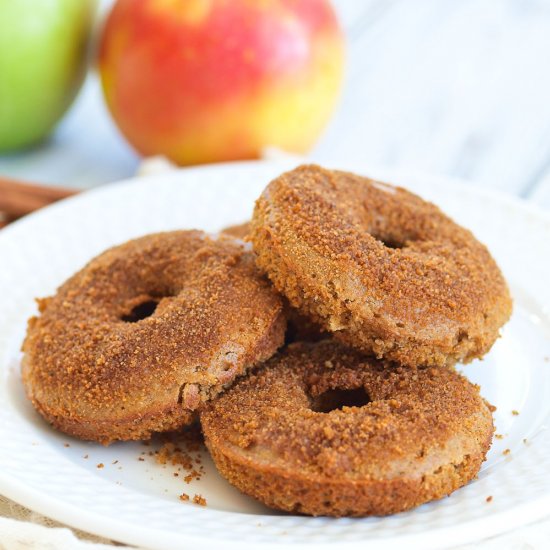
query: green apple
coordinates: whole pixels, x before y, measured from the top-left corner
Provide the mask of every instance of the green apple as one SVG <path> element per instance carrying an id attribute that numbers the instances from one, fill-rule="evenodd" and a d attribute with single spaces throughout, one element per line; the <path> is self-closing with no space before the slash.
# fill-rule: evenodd
<path id="1" fill-rule="evenodd" d="M 86 72 L 88 44 L 96 5 L 95 0 L 0 0 L 0 151 L 8 151 L 30 146 L 44 138 L 50 132 L 74 99 L 83 81 Z"/>

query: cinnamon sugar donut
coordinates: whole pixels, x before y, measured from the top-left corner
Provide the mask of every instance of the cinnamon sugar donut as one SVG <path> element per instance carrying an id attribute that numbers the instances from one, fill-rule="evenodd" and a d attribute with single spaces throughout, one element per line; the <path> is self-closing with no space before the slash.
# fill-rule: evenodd
<path id="1" fill-rule="evenodd" d="M 258 273 L 251 253 L 244 249 L 242 243 L 229 237 L 211 238 L 199 231 L 176 231 L 142 237 L 104 252 L 61 286 L 55 296 L 39 301 L 40 316 L 30 319 L 24 345 L 23 380 L 29 397 L 38 411 L 58 429 L 77 437 L 108 443 L 115 440 L 146 439 L 154 432 L 173 430 L 192 421 L 195 411 L 253 365 L 270 357 L 283 342 L 286 323 L 281 299 Z"/>
<path id="2" fill-rule="evenodd" d="M 200 418 L 207 445 L 219 471 L 227 480 L 243 492 L 274 508 L 313 515 L 350 516 L 384 515 L 402 511 L 449 494 L 469 481 L 477 474 L 489 448 L 494 430 L 490 405 L 479 396 L 479 389 L 451 368 L 394 366 L 362 355 L 333 341 L 326 340 L 315 344 L 294 344 L 267 362 L 258 372 L 240 380 L 230 389 L 207 405 Z"/>
<path id="3" fill-rule="evenodd" d="M 288 320 L 285 342 L 290 343 L 300 341 L 318 341 L 327 337 L 329 335 L 319 325 L 308 317 L 302 314 L 296 309 L 287 305 L 287 314 Z M 250 222 L 245 222 L 240 224 L 226 227 L 220 232 L 242 240 L 247 239 L 250 232 Z"/>
<path id="4" fill-rule="evenodd" d="M 475 239 L 471 232 L 454 223 L 434 205 L 403 189 L 345 172 L 325 170 L 317 166 L 302 166 L 277 178 L 269 184 L 257 202 L 251 226 L 250 238 L 257 256 L 257 264 L 294 306 L 334 333 L 337 338 L 358 349 L 407 365 L 451 365 L 458 361 L 468 362 L 485 354 L 498 336 L 499 329 L 511 315 L 511 300 L 506 283 L 498 267 L 485 246 Z"/>

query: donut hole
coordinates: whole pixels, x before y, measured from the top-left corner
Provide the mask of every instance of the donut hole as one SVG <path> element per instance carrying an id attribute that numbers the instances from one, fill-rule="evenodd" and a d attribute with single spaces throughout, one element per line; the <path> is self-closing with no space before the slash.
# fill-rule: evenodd
<path id="1" fill-rule="evenodd" d="M 342 389 L 338 388 L 330 389 L 316 396 L 310 396 L 310 407 L 313 411 L 321 413 L 328 413 L 335 410 L 340 410 L 344 407 L 362 407 L 371 402 L 370 397 L 364 387 L 350 389 Z"/>
<path id="2" fill-rule="evenodd" d="M 166 308 L 177 294 L 173 289 L 165 287 L 160 287 L 146 292 L 140 293 L 130 298 L 123 303 L 119 312 L 119 319 L 126 323 L 137 323 L 150 317 L 156 312 L 160 306 L 159 313 Z"/>
<path id="3" fill-rule="evenodd" d="M 363 222 L 363 228 L 367 233 L 369 235 L 385 247 L 391 249 L 401 249 L 406 247 L 408 241 L 413 240 L 412 235 L 408 234 L 408 232 L 396 231 L 391 230 L 387 223 L 374 220 L 369 220 L 367 223 Z"/>
<path id="4" fill-rule="evenodd" d="M 132 323 L 138 322 L 151 316 L 155 311 L 161 299 L 149 299 L 134 306 L 128 314 L 122 315 L 121 320 L 125 322 Z"/>
<path id="5" fill-rule="evenodd" d="M 404 243 L 396 239 L 389 236 L 382 236 L 380 235 L 376 237 L 378 241 L 382 243 L 386 248 L 395 249 L 400 249 L 405 247 Z"/>

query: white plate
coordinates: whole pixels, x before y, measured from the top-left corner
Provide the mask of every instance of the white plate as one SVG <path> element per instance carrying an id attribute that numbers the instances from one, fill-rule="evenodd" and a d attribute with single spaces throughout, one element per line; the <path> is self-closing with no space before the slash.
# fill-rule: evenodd
<path id="1" fill-rule="evenodd" d="M 157 548 L 191 547 L 195 543 L 217 548 L 254 548 L 284 545 L 314 549 L 336 545 L 340 548 L 382 548 L 406 545 L 407 549 L 451 546 L 492 535 L 538 519 L 550 511 L 550 438 L 547 429 L 550 413 L 550 264 L 550 216 L 516 200 L 440 178 L 393 174 L 375 174 L 406 186 L 437 203 L 455 219 L 473 230 L 490 248 L 508 278 L 515 300 L 514 316 L 485 361 L 464 367 L 465 374 L 482 386 L 482 393 L 496 406 L 497 431 L 505 437 L 496 440 L 479 478 L 447 498 L 389 518 L 333 519 L 284 515 L 268 510 L 229 486 L 215 471 L 207 456 L 207 473 L 200 481 L 187 485 L 173 475 L 174 468 L 160 466 L 152 459 L 138 460 L 145 448 L 141 443 L 117 444 L 107 447 L 74 440 L 49 428 L 26 401 L 19 376 L 20 348 L 27 318 L 35 312 L 34 297 L 52 294 L 58 285 L 91 258 L 107 247 L 145 233 L 192 226 L 210 231 L 248 219 L 255 199 L 270 179 L 290 166 L 286 163 L 257 162 L 212 166 L 120 183 L 77 196 L 33 215 L 0 232 L 0 492 L 22 504 L 65 523 L 119 541 Z M 205 508 L 178 500 L 179 493 L 204 494 L 209 505 Z"/>

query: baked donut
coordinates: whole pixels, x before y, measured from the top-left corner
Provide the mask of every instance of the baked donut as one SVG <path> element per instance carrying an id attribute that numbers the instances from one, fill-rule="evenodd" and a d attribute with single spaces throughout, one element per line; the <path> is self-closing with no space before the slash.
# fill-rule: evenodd
<path id="1" fill-rule="evenodd" d="M 329 335 L 319 325 L 308 317 L 300 313 L 298 310 L 287 305 L 288 321 L 285 343 L 290 343 L 298 341 L 317 341 L 325 338 Z M 243 240 L 247 238 L 250 232 L 250 222 L 243 222 L 245 223 L 226 227 L 220 232 Z"/>
<path id="2" fill-rule="evenodd" d="M 176 231 L 146 236 L 115 247 L 98 256 L 61 286 L 54 297 L 39 300 L 40 316 L 30 319 L 23 347 L 24 354 L 22 372 L 25 388 L 36 409 L 57 428 L 74 436 L 107 444 L 115 440 L 147 439 L 154 432 L 174 430 L 192 421 L 196 410 L 250 367 L 270 357 L 283 342 L 286 323 L 282 300 L 256 269 L 252 255 L 240 242 L 228 237 L 211 238 L 199 231 Z"/>
<path id="3" fill-rule="evenodd" d="M 485 246 L 475 239 L 471 232 L 453 222 L 434 205 L 403 189 L 345 172 L 328 170 L 307 164 L 284 174 L 272 181 L 257 201 L 251 226 L 250 238 L 257 256 L 257 264 L 288 299 L 290 304 L 313 318 L 346 344 L 405 365 L 451 365 L 458 361 L 468 362 L 485 354 L 497 338 L 499 329 L 511 315 L 511 300 L 506 283 L 498 267 Z"/>
<path id="4" fill-rule="evenodd" d="M 272 358 L 256 373 L 242 379 L 206 406 L 200 417 L 206 443 L 220 473 L 241 491 L 276 509 L 313 515 L 346 516 L 384 515 L 403 511 L 449 494 L 469 481 L 477 474 L 490 446 L 493 432 L 492 408 L 479 394 L 479 389 L 451 368 L 395 366 L 363 355 L 332 340 L 315 343 L 296 343 Z"/>

